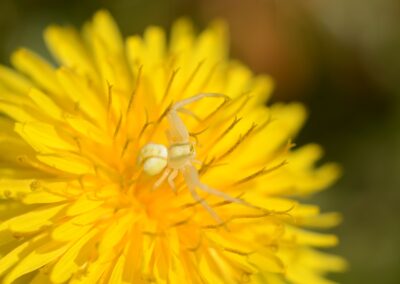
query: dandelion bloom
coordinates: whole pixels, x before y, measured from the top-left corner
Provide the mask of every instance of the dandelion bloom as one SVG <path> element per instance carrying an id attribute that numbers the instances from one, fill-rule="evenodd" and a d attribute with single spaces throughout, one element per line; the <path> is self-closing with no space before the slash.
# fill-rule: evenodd
<path id="1" fill-rule="evenodd" d="M 49 26 L 45 32 L 46 44 L 58 64 L 54 65 L 28 49 L 20 49 L 11 56 L 12 68 L 0 66 L 0 199 L 0 276 L 4 283 L 149 283 L 332 283 L 323 277 L 327 272 L 343 270 L 345 264 L 341 258 L 317 250 L 336 245 L 337 239 L 334 235 L 312 232 L 309 228 L 326 228 L 338 224 L 339 216 L 334 213 L 319 214 L 318 206 L 299 204 L 299 197 L 312 194 L 328 186 L 337 178 L 339 171 L 335 164 L 313 165 L 321 155 L 321 149 L 313 144 L 294 149 L 291 141 L 303 123 L 306 115 L 303 106 L 296 103 L 264 106 L 274 86 L 268 76 L 254 76 L 244 65 L 228 59 L 226 30 L 223 23 L 217 21 L 196 37 L 188 20 L 179 20 L 174 24 L 168 42 L 163 29 L 149 27 L 142 36 L 131 36 L 124 41 L 115 23 L 107 12 L 99 11 L 80 33 L 71 27 Z M 192 164 L 202 183 L 245 203 L 235 202 L 197 190 L 202 199 L 195 200 L 188 189 L 187 181 L 180 172 L 174 180 L 175 193 L 167 182 L 153 188 L 160 175 L 147 175 L 140 161 L 140 148 L 151 143 L 169 145 L 165 133 L 173 126 L 165 119 L 172 104 L 200 93 L 226 94 L 230 100 L 206 97 L 186 106 L 179 115 L 189 133 L 199 164 Z M 206 201 L 223 222 L 217 222 L 201 201 Z"/>

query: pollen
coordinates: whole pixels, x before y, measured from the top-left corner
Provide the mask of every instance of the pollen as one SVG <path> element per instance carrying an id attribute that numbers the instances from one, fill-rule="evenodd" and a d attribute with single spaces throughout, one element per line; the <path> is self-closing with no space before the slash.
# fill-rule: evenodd
<path id="1" fill-rule="evenodd" d="M 337 245 L 339 239 L 333 234 L 313 230 L 333 227 L 340 222 L 340 213 L 322 211 L 315 205 L 300 203 L 300 197 L 314 194 L 330 186 L 340 176 L 340 167 L 334 162 L 316 166 L 323 153 L 321 147 L 315 144 L 296 146 L 292 143 L 308 115 L 300 103 L 268 103 L 274 84 L 270 75 L 254 75 L 246 66 L 228 57 L 229 44 L 226 24 L 220 21 L 212 22 L 201 34 L 196 34 L 190 20 L 178 19 L 167 34 L 162 28 L 151 26 L 141 35 L 122 37 L 117 25 L 109 13 L 101 10 L 82 29 L 53 25 L 44 30 L 44 39 L 56 65 L 25 47 L 11 54 L 11 67 L 0 65 L 0 282 L 5 283 L 234 283 L 328 283 L 326 273 L 343 271 L 347 264 L 342 258 L 319 250 Z"/>

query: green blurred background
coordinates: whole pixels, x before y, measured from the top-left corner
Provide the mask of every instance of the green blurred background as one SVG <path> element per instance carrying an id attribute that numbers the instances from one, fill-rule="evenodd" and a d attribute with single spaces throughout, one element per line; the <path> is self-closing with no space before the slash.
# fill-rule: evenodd
<path id="1" fill-rule="evenodd" d="M 310 119 L 295 143 L 302 145 L 308 142 L 319 142 L 327 150 L 324 160 L 337 161 L 344 166 L 344 176 L 334 187 L 306 202 L 319 202 L 324 210 L 340 210 L 345 216 L 345 222 L 334 231 L 340 235 L 341 245 L 333 251 L 344 256 L 350 261 L 350 270 L 344 274 L 331 276 L 341 283 L 400 283 L 400 173 L 400 149 L 400 1 L 396 0 L 199 0 L 192 1 L 178 0 L 117 0 L 111 1 L 79 0 L 60 1 L 50 0 L 0 0 L 0 62 L 8 64 L 11 51 L 20 46 L 27 46 L 45 55 L 46 51 L 41 36 L 43 28 L 50 23 L 69 24 L 79 26 L 99 8 L 106 8 L 110 10 L 120 25 L 124 35 L 142 32 L 147 25 L 154 24 L 169 28 L 174 19 L 183 15 L 191 17 L 199 29 L 215 18 L 224 18 L 230 25 L 232 45 L 231 49 L 232 57 L 239 59 L 248 65 L 257 73 L 268 73 L 274 77 L 277 83 L 273 101 L 302 101 L 309 107 Z"/>

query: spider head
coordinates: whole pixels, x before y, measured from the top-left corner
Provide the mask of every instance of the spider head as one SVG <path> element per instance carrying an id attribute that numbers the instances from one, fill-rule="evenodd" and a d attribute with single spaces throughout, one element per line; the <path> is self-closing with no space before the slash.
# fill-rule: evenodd
<path id="1" fill-rule="evenodd" d="M 169 162 L 172 163 L 185 163 L 195 157 L 196 154 L 194 145 L 190 142 L 185 142 L 187 143 L 176 143 L 171 145 L 168 150 L 168 154 Z"/>

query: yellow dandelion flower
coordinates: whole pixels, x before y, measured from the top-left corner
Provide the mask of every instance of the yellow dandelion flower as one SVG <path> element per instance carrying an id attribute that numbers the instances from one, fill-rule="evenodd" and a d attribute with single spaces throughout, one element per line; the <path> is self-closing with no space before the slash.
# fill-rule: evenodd
<path id="1" fill-rule="evenodd" d="M 4 283 L 157 283 L 331 283 L 323 277 L 327 272 L 343 270 L 345 264 L 342 259 L 316 250 L 336 245 L 337 239 L 334 235 L 311 232 L 309 228 L 333 227 L 340 219 L 336 213 L 320 214 L 317 206 L 300 204 L 296 199 L 300 196 L 309 195 L 330 185 L 339 173 L 338 167 L 332 163 L 315 168 L 314 163 L 322 155 L 320 147 L 312 144 L 294 150 L 290 142 L 303 123 L 306 115 L 303 105 L 295 103 L 264 106 L 273 86 L 269 76 L 255 76 L 244 66 L 227 58 L 227 34 L 223 23 L 216 22 L 198 36 L 194 35 L 191 24 L 186 20 L 177 21 L 173 27 L 168 42 L 163 30 L 157 27 L 149 27 L 142 36 L 131 36 L 124 41 L 114 21 L 106 11 L 99 11 L 80 33 L 69 27 L 51 26 L 45 30 L 45 42 L 59 65 L 55 66 L 30 50 L 20 49 L 11 56 L 12 68 L 0 66 L 0 277 Z"/>

